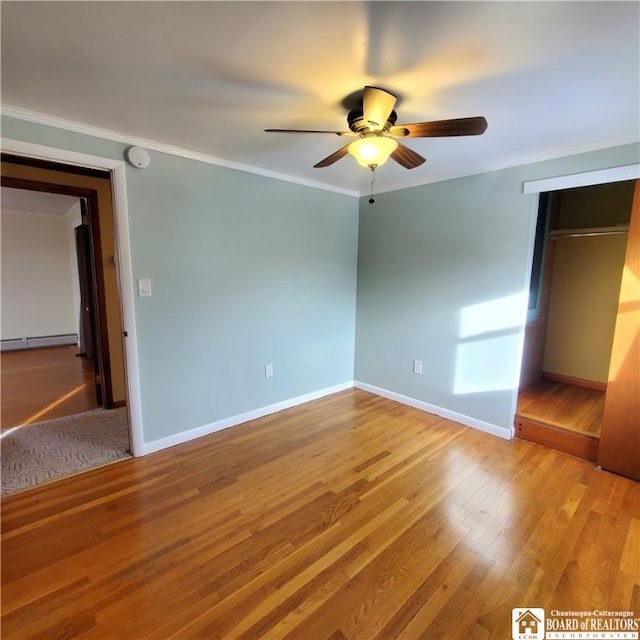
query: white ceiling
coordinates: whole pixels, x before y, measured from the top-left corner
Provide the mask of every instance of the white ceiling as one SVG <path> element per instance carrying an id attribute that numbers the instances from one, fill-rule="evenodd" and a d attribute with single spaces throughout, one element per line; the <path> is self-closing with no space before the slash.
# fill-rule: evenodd
<path id="1" fill-rule="evenodd" d="M 370 174 L 348 156 L 325 170 L 312 165 L 345 143 L 338 136 L 263 133 L 264 128 L 346 129 L 344 98 L 369 83 L 399 93 L 398 123 L 483 115 L 489 122 L 487 133 L 477 137 L 407 140 L 406 144 L 427 157 L 427 163 L 409 172 L 391 161 L 376 172 L 378 190 L 390 190 L 633 141 L 639 139 L 640 89 L 640 4 L 636 2 L 83 2 L 2 2 L 2 103 L 125 134 L 144 141 L 152 140 L 337 188 L 368 193 Z"/>
<path id="2" fill-rule="evenodd" d="M 51 193 L 12 188 L 6 187 L 2 187 L 0 191 L 0 204 L 3 210 L 18 212 L 64 216 L 75 203 L 79 201 L 78 197 Z"/>

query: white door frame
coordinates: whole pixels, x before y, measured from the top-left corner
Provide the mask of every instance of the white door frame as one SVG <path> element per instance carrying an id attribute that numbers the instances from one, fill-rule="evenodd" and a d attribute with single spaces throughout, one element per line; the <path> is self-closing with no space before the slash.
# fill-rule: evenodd
<path id="1" fill-rule="evenodd" d="M 550 191 L 568 189 L 578 187 L 632 180 L 640 178 L 640 164 L 632 164 L 605 169 L 560 176 L 537 180 L 524 182 L 523 185 L 523 194 L 540 193 Z"/>
<path id="2" fill-rule="evenodd" d="M 116 271 L 118 276 L 123 323 L 123 329 L 128 336 L 124 339 L 124 346 L 126 367 L 127 401 L 129 416 L 129 425 L 132 455 L 138 457 L 144 454 L 144 444 L 136 328 L 134 306 L 134 294 L 126 187 L 125 164 L 124 160 L 118 160 L 4 138 L 0 141 L 1 152 L 37 159 L 83 167 L 110 171 L 111 177 L 115 233 Z"/>

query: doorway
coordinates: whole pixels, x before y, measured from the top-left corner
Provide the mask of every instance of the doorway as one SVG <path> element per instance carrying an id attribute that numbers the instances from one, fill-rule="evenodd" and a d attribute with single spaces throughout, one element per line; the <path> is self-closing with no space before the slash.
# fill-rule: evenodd
<path id="1" fill-rule="evenodd" d="M 68 346 L 67 335 L 54 336 L 53 344 L 43 344 L 35 336 L 20 336 L 26 350 L 14 350 L 7 354 L 18 367 L 3 367 L 3 380 L 12 373 L 11 382 L 15 388 L 29 389 L 28 376 L 32 375 L 31 391 L 23 394 L 30 401 L 47 387 L 43 382 L 64 387 L 75 376 L 80 376 L 80 384 L 68 393 L 64 394 L 12 428 L 11 438 L 16 439 L 23 428 L 37 422 L 40 436 L 51 423 L 37 420 L 59 419 L 64 415 L 68 416 L 65 425 L 75 430 L 74 417 L 85 422 L 81 437 L 72 436 L 68 440 L 82 448 L 86 440 L 98 453 L 98 463 L 102 464 L 105 457 L 104 446 L 111 447 L 111 440 L 105 437 L 104 424 L 111 432 L 116 427 L 115 460 L 130 455 L 131 448 L 127 414 L 127 386 L 125 372 L 121 301 L 116 270 L 115 234 L 111 198 L 112 189 L 109 172 L 91 170 L 10 156 L 2 154 L 2 186 L 26 193 L 72 198 L 77 202 L 77 224 L 72 219 L 70 241 L 73 247 L 78 292 L 76 298 L 74 346 Z M 38 313 L 44 315 L 51 311 L 41 298 Z M 82 455 L 87 468 L 95 466 L 83 450 Z M 8 451 L 20 451 L 5 445 L 3 449 L 3 465 Z M 44 370 L 49 376 L 37 378 Z M 40 269 L 40 274 L 47 273 L 45 267 Z M 103 409 L 91 412 L 100 405 Z M 108 460 L 112 453 L 106 452 Z"/>
<path id="2" fill-rule="evenodd" d="M 90 294 L 92 288 L 88 247 L 76 241 L 76 237 L 82 228 L 83 201 L 73 196 L 19 189 L 2 186 L 2 352 L 1 356 L 2 402 L 0 409 L 0 423 L 3 431 L 22 425 L 98 408 L 102 401 L 96 382 L 97 365 L 94 353 L 95 332 L 93 326 L 84 327 L 81 318 L 92 310 Z"/>
<path id="3" fill-rule="evenodd" d="M 635 183 L 630 180 L 540 193 L 536 238 L 533 260 L 528 318 L 515 420 L 515 430 L 517 436 L 593 461 L 597 460 L 611 355 Z"/>

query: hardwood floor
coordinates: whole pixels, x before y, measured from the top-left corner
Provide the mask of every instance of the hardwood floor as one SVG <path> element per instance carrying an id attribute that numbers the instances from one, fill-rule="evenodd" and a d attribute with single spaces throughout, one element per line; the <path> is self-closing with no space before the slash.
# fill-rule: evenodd
<path id="1" fill-rule="evenodd" d="M 67 346 L 0 353 L 0 381 L 2 396 L 0 411 L 0 419 L 2 431 L 19 425 L 73 414 L 89 410 L 97 407 L 93 364 L 82 358 L 74 357 L 78 350 L 75 346 Z"/>
<path id="2" fill-rule="evenodd" d="M 138 459 L 133 459 L 6 498 L 2 506 L 2 638 L 174 638 L 429 639 L 510 638 L 512 607 L 633 610 L 640 617 L 640 484 L 598 469 L 582 460 L 521 440 L 506 441 L 358 390 L 350 390 Z"/>
<path id="3" fill-rule="evenodd" d="M 516 415 L 529 418 L 539 422 L 589 436 L 599 437 L 601 429 L 604 406 L 604 392 L 597 390 L 541 379 L 519 393 Z"/>

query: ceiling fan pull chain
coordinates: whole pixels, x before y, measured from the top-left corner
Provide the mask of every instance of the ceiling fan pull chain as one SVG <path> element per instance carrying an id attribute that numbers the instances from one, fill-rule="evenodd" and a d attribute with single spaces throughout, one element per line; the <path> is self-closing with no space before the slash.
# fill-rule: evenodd
<path id="1" fill-rule="evenodd" d="M 371 178 L 370 191 L 370 195 L 369 204 L 373 204 L 375 201 L 373 197 L 373 191 L 375 175 L 375 166 L 371 166 Z"/>

